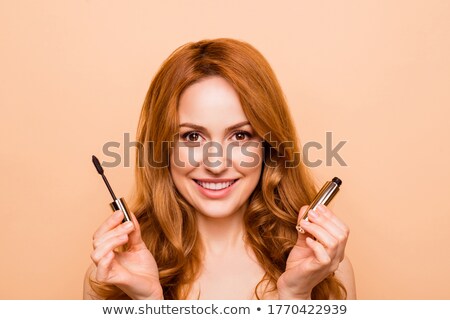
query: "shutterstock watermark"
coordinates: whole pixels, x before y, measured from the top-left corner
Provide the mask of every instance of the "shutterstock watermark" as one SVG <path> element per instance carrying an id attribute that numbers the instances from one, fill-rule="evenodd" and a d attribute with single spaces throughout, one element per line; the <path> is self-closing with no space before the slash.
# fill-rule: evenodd
<path id="1" fill-rule="evenodd" d="M 105 143 L 102 148 L 103 153 L 108 159 L 102 161 L 102 166 L 106 167 L 131 166 L 131 148 L 136 148 L 139 153 L 137 167 L 143 167 L 147 165 L 158 168 L 168 167 L 171 155 L 174 165 L 181 167 L 191 166 L 196 167 L 203 165 L 210 167 L 224 166 L 229 167 L 233 166 L 233 160 L 239 160 L 239 165 L 243 167 L 251 167 L 258 166 L 262 160 L 266 166 L 273 167 L 282 165 L 286 167 L 296 167 L 302 162 L 308 167 L 331 166 L 336 163 L 340 166 L 348 166 L 339 153 L 348 141 L 344 140 L 333 142 L 333 132 L 326 132 L 324 144 L 318 141 L 309 141 L 303 144 L 302 152 L 294 151 L 294 141 L 273 141 L 270 132 L 259 141 L 252 140 L 246 141 L 232 141 L 224 146 L 217 141 L 196 142 L 181 141 L 175 137 L 174 141 L 162 141 L 159 146 L 160 150 L 156 150 L 156 142 L 150 141 L 143 143 L 130 140 L 130 133 L 124 133 L 123 142 L 111 141 Z M 321 157 L 314 157 L 310 154 L 321 152 Z M 160 154 L 162 159 L 155 159 L 155 153 Z M 292 157 L 286 157 L 290 152 Z"/>

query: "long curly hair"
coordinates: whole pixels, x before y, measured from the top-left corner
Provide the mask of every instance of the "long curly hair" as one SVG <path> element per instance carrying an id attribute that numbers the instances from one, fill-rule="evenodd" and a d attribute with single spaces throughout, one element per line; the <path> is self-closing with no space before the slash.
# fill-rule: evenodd
<path id="1" fill-rule="evenodd" d="M 283 93 L 274 73 L 266 59 L 250 44 L 232 39 L 222 38 L 185 44 L 173 52 L 162 65 L 152 81 L 141 110 L 136 139 L 139 147 L 136 153 L 135 175 L 136 179 L 135 191 L 130 206 L 139 221 L 143 240 L 156 260 L 165 299 L 186 299 L 201 270 L 203 248 L 198 234 L 195 210 L 178 192 L 172 180 L 169 170 L 171 147 L 178 129 L 178 101 L 184 90 L 201 79 L 211 76 L 219 76 L 228 81 L 238 94 L 244 112 L 255 132 L 263 139 L 264 157 L 261 177 L 249 200 L 244 219 L 246 244 L 253 250 L 265 274 L 254 290 L 258 300 L 276 289 L 276 282 L 285 269 L 288 256 L 297 239 L 296 223 L 300 208 L 311 202 L 317 190 L 309 171 L 300 159 L 300 144 Z M 316 286 L 312 292 L 312 299 L 346 298 L 346 289 L 332 274 Z M 125 299 L 129 298 L 118 287 L 99 283 L 91 279 L 91 286 L 96 293 L 106 299 Z"/>

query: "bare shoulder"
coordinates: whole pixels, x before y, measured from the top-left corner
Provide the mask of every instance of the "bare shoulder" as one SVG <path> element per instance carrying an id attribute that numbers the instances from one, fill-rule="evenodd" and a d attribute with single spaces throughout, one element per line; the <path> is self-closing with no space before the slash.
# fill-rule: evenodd
<path id="1" fill-rule="evenodd" d="M 347 291 L 347 299 L 352 300 L 353 300 L 357 299 L 356 294 L 356 287 L 354 273 L 352 265 L 348 257 L 346 255 L 341 263 L 340 263 L 338 268 L 335 273 L 336 278 L 342 282 Z"/>
<path id="2" fill-rule="evenodd" d="M 83 299 L 86 300 L 96 300 L 101 299 L 93 290 L 90 284 L 89 279 L 93 277 L 95 273 L 96 269 L 96 267 L 94 263 L 92 263 L 88 268 L 85 274 L 84 282 L 83 287 Z"/>

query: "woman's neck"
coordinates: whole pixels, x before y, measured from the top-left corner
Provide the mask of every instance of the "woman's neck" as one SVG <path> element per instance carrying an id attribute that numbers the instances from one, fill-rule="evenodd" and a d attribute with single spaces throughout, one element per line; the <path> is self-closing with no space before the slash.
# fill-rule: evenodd
<path id="1" fill-rule="evenodd" d="M 209 217 L 199 213 L 197 217 L 198 229 L 204 246 L 205 254 L 208 255 L 222 255 L 228 252 L 232 252 L 244 247 L 244 231 L 243 216 L 247 206 L 244 206 L 230 216 L 219 218 Z"/>

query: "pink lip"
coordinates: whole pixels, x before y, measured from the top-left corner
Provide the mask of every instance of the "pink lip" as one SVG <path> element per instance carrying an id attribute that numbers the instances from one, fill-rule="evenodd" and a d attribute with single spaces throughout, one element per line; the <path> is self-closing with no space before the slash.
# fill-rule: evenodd
<path id="1" fill-rule="evenodd" d="M 218 199 L 222 198 L 226 196 L 233 190 L 235 185 L 237 184 L 239 180 L 238 180 L 232 184 L 228 187 L 220 190 L 214 190 L 206 189 L 204 188 L 193 180 L 193 181 L 197 187 L 200 193 L 209 198 L 214 199 Z"/>

